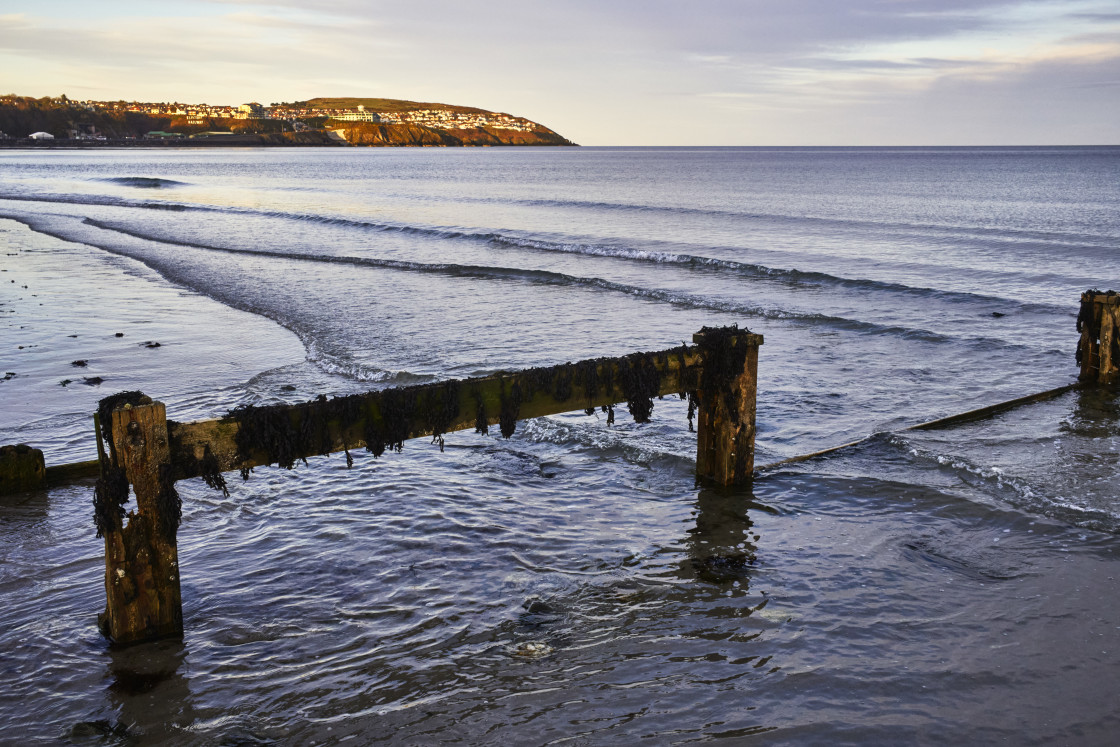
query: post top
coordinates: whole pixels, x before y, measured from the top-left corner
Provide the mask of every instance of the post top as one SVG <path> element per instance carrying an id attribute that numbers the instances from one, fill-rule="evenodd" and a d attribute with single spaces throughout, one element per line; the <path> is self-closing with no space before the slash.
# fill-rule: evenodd
<path id="1" fill-rule="evenodd" d="M 1120 294 L 1111 290 L 1104 292 L 1093 289 L 1087 291 L 1082 294 L 1082 302 L 1098 303 L 1106 305 L 1120 305 Z"/>
<path id="2" fill-rule="evenodd" d="M 129 409 L 134 406 L 147 405 L 153 404 L 153 400 L 149 397 L 138 391 L 131 391 L 127 392 L 121 392 L 99 400 L 98 412 L 101 417 L 107 419 L 110 413 L 117 410 L 125 409 Z"/>
<path id="3" fill-rule="evenodd" d="M 762 345 L 764 340 L 763 335 L 751 332 L 747 329 L 739 329 L 737 324 L 729 326 L 721 327 L 705 327 L 693 335 L 693 342 L 702 345 L 714 345 L 725 339 L 733 345 L 741 343 L 756 347 Z"/>

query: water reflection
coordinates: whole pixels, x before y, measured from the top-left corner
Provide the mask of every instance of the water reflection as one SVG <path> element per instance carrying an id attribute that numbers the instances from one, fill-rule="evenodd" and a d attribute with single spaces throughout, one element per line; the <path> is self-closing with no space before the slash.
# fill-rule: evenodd
<path id="1" fill-rule="evenodd" d="M 133 736 L 154 744 L 181 737 L 196 719 L 189 685 L 185 675 L 187 650 L 181 640 L 167 640 L 123 648 L 112 647 L 107 651 L 110 680 L 108 687 L 109 702 L 117 717 L 117 730 L 123 727 Z"/>
<path id="2" fill-rule="evenodd" d="M 36 522 L 45 519 L 50 507 L 48 490 L 44 489 L 32 490 L 0 495 L 0 521 L 7 522 Z"/>
<path id="3" fill-rule="evenodd" d="M 1076 390 L 1074 408 L 1069 419 L 1062 423 L 1062 432 L 1087 438 L 1110 438 L 1120 436 L 1120 391 L 1104 387 L 1091 386 Z"/>
<path id="4" fill-rule="evenodd" d="M 738 582 L 741 590 L 746 590 L 756 558 L 758 535 L 752 531 L 753 524 L 749 514 L 750 508 L 762 508 L 755 500 L 750 488 L 712 488 L 702 488 L 697 495 L 696 526 L 689 530 L 685 542 L 687 557 L 681 564 L 682 575 L 718 585 Z"/>

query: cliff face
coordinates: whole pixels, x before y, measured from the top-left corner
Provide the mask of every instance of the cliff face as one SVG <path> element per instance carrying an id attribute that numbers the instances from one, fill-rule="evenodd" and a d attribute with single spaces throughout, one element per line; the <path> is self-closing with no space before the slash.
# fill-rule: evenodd
<path id="1" fill-rule="evenodd" d="M 439 147 L 529 145 L 575 145 L 556 133 L 543 127 L 530 131 L 524 131 L 482 127 L 450 130 L 413 124 L 382 124 L 357 122 L 353 123 L 332 123 L 331 129 L 337 132 L 352 145 L 398 147 L 434 146 Z"/>

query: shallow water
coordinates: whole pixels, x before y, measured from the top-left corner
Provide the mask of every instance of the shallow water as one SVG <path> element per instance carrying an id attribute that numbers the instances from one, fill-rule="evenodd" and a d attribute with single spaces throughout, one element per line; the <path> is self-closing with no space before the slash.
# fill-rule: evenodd
<path id="1" fill-rule="evenodd" d="M 1115 395 L 1085 391 L 950 430 L 897 432 L 904 426 L 1072 381 L 1076 304 L 1085 287 L 1119 288 L 1120 149 L 579 149 L 4 153 L 0 155 L 0 227 L 4 372 L 0 442 L 32 442 L 55 463 L 94 456 L 88 414 L 105 394 L 136 387 L 166 402 L 172 419 L 215 416 L 238 404 L 282 401 L 676 345 L 704 325 L 738 323 L 766 336 L 759 363 L 759 463 L 871 435 L 861 446 L 763 477 L 748 491 L 699 490 L 692 481 L 694 443 L 681 402 L 658 401 L 650 425 L 573 414 L 520 423 L 513 439 L 453 433 L 444 453 L 420 440 L 381 460 L 322 458 L 294 470 L 260 469 L 225 498 L 196 481 L 180 482 L 185 514 L 180 536 L 186 638 L 181 642 L 108 650 L 92 623 L 104 600 L 88 484 L 0 501 L 0 661 L 9 683 L 0 693 L 2 732 L 42 741 L 217 744 L 508 742 L 513 744 L 655 742 L 867 743 L 929 741 L 1110 744 L 1117 725 L 1120 423 Z"/>

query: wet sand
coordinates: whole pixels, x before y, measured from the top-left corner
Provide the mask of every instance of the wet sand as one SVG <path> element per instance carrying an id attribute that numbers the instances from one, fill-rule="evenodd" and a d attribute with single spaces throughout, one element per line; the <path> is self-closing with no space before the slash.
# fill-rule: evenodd
<path id="1" fill-rule="evenodd" d="M 174 287 L 139 262 L 36 233 L 19 223 L 0 220 L 0 394 L 4 402 L 4 417 L 0 427 L 0 443 L 24 442 L 43 450 L 49 465 L 97 458 L 89 415 L 93 413 L 99 399 L 119 391 L 140 390 L 168 404 L 169 416 L 181 420 L 217 415 L 234 406 L 245 382 L 262 371 L 303 361 L 305 350 L 295 335 L 267 319 L 230 308 L 205 297 Z M 199 391 L 199 382 L 207 382 L 205 391 Z"/>

